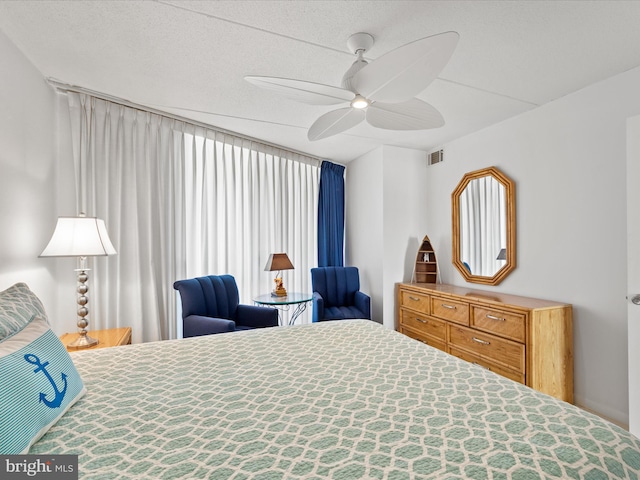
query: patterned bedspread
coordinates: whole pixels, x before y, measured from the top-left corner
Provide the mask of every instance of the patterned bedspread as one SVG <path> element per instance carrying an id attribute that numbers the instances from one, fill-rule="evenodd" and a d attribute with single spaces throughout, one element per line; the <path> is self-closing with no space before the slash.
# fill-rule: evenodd
<path id="1" fill-rule="evenodd" d="M 636 478 L 640 475 L 640 441 L 623 430 L 577 408 L 445 354 L 370 321 L 355 320 L 240 332 L 74 353 L 73 358 L 89 392 L 33 447 L 30 453 L 79 453 L 80 478 L 191 479 L 344 479 L 492 479 L 583 478 L 587 479 Z"/>

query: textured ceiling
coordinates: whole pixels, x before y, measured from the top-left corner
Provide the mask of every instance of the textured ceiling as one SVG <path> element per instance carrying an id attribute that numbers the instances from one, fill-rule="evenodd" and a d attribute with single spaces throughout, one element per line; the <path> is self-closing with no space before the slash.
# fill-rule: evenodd
<path id="1" fill-rule="evenodd" d="M 593 83 L 640 65 L 640 1 L 185 1 L 0 1 L 0 28 L 45 76 L 164 110 L 310 154 L 344 163 L 383 144 L 433 150 L 446 142 L 531 109 Z M 460 33 L 459 45 L 441 75 L 418 97 L 434 105 L 445 116 L 445 127 L 415 132 L 394 132 L 377 129 L 364 123 L 340 135 L 310 143 L 305 132 L 318 116 L 335 108 L 299 104 L 244 82 L 244 75 L 280 76 L 339 86 L 342 75 L 355 59 L 345 45 L 350 34 L 364 30 L 375 37 L 375 44 L 365 57 L 370 60 L 411 41 L 450 30 Z"/>

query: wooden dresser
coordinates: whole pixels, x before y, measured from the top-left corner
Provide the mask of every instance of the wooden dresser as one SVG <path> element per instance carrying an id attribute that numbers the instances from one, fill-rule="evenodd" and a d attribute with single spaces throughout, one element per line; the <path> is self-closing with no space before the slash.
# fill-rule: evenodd
<path id="1" fill-rule="evenodd" d="M 397 330 L 413 338 L 458 357 L 562 400 L 573 403 L 573 358 L 572 305 L 512 295 L 476 290 L 449 285 L 418 283 L 407 284 L 403 283 L 397 285 Z"/>

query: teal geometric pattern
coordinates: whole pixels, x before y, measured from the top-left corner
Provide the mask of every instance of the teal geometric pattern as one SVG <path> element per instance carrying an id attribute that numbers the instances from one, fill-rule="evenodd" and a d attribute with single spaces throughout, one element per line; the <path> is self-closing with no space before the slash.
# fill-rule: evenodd
<path id="1" fill-rule="evenodd" d="M 36 316 L 48 321 L 44 308 L 41 302 L 25 283 L 18 283 L 5 290 L 0 292 L 0 340 L 10 336 L 21 330 Z"/>
<path id="2" fill-rule="evenodd" d="M 89 392 L 31 449 L 30 453 L 78 454 L 81 479 L 258 479 L 262 480 L 449 479 L 637 479 L 640 474 L 640 441 L 622 429 L 573 406 L 465 362 L 369 321 L 354 320 L 256 330 L 74 353 L 73 358 Z"/>

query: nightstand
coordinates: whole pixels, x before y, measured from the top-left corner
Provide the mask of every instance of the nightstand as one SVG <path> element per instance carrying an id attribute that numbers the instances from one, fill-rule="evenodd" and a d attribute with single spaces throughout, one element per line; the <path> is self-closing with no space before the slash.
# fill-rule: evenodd
<path id="1" fill-rule="evenodd" d="M 88 350 L 125 345 L 131 344 L 131 327 L 122 327 L 124 328 L 119 328 L 100 330 L 94 330 L 87 332 L 91 337 L 96 339 L 100 342 L 92 347 L 80 348 L 69 347 L 68 345 L 77 338 L 78 334 L 76 333 L 66 333 L 60 337 L 61 342 L 64 344 L 68 351 L 75 351 Z"/>

